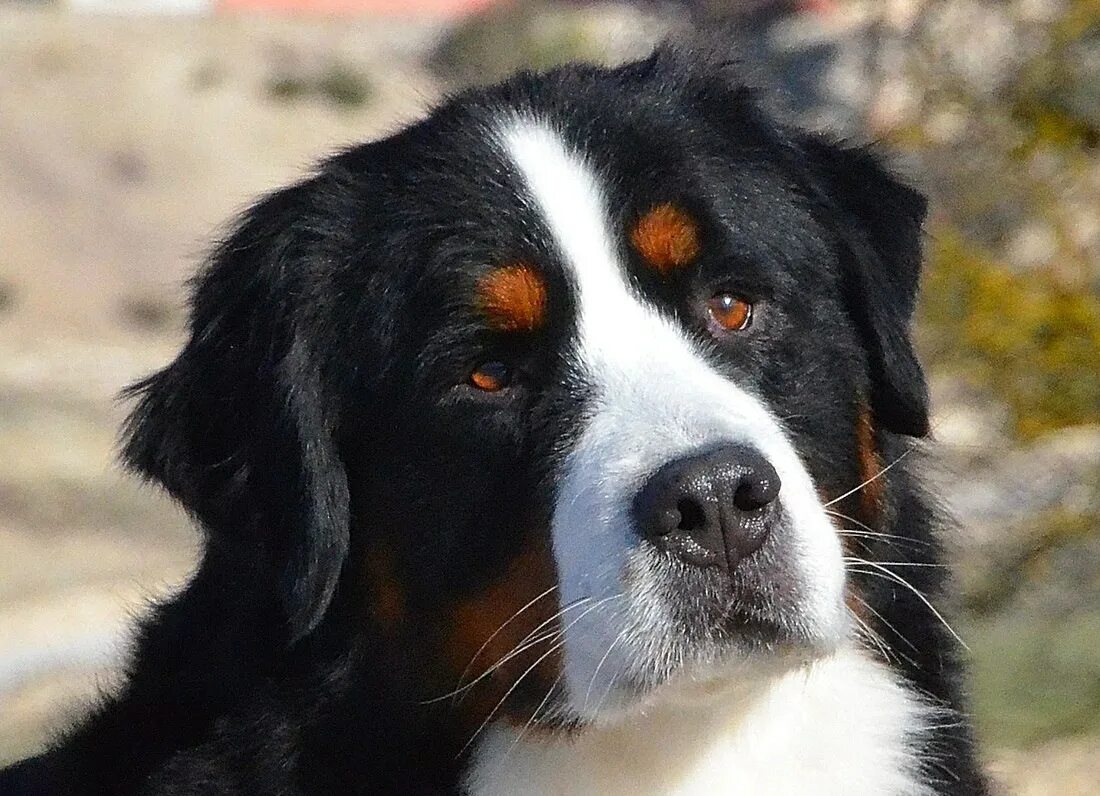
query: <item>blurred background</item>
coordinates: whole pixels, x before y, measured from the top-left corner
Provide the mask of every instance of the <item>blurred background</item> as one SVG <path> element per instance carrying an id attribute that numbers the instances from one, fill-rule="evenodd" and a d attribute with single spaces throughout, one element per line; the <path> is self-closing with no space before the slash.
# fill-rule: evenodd
<path id="1" fill-rule="evenodd" d="M 934 198 L 918 338 L 934 385 L 937 480 L 962 523 L 950 542 L 959 589 L 950 614 L 974 655 L 973 706 L 989 766 L 1010 793 L 1100 794 L 1100 2 L 1096 0 L 852 0 L 557 3 L 529 0 L 0 0 L 0 765 L 31 752 L 114 677 L 130 618 L 149 600 L 177 588 L 194 564 L 197 538 L 180 512 L 155 491 L 123 476 L 114 462 L 115 434 L 126 408 L 114 399 L 122 386 L 168 361 L 181 341 L 183 282 L 230 217 L 256 195 L 293 179 L 326 150 L 389 132 L 417 117 L 442 93 L 526 66 L 544 67 L 576 57 L 613 62 L 644 54 L 656 40 L 701 29 L 721 32 L 806 124 L 889 145 L 899 167 Z"/>

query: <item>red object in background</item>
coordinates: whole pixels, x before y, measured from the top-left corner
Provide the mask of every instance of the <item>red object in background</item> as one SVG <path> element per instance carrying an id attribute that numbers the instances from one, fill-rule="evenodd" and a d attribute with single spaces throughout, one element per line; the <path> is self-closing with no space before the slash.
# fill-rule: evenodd
<path id="1" fill-rule="evenodd" d="M 216 0 L 216 11 L 253 11 L 313 15 L 365 15 L 451 18 L 466 15 L 501 3 L 503 0 Z"/>
<path id="2" fill-rule="evenodd" d="M 801 10 L 806 11 L 814 12 L 822 14 L 827 14 L 833 11 L 837 10 L 838 3 L 834 0 L 802 0 L 799 4 Z"/>

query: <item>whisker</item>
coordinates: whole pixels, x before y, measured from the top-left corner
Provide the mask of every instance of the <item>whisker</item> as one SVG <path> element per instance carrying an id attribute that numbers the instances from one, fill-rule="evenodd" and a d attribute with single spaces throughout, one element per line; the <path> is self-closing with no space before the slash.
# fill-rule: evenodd
<path id="1" fill-rule="evenodd" d="M 529 643 L 523 643 L 522 641 L 475 678 L 469 682 L 441 695 L 424 700 L 418 704 L 425 705 L 436 703 L 451 698 L 455 698 L 467 692 L 517 656 L 543 642 L 555 639 L 560 633 L 555 630 L 531 639 Z"/>
<path id="2" fill-rule="evenodd" d="M 896 540 L 917 546 L 934 547 L 935 545 L 928 541 L 900 535 L 886 533 L 867 525 L 859 520 L 832 509 L 825 509 L 826 514 L 852 523 L 859 527 L 862 532 L 847 528 L 839 529 L 839 531 L 853 535 L 864 535 L 870 537 Z"/>
<path id="3" fill-rule="evenodd" d="M 831 509 L 826 508 L 825 511 L 826 514 L 855 524 L 870 533 L 879 533 L 875 529 L 865 524 L 859 520 Z"/>
<path id="4" fill-rule="evenodd" d="M 898 535 L 874 532 L 870 532 L 844 528 L 839 528 L 836 532 L 842 536 L 863 537 L 875 539 L 894 540 L 885 542 L 892 546 L 901 547 L 902 543 L 909 544 L 915 547 L 920 546 L 934 548 L 934 544 L 923 540 L 914 539 Z"/>
<path id="5" fill-rule="evenodd" d="M 527 634 L 519 643 L 523 643 L 529 639 L 545 627 L 561 617 L 567 612 L 581 606 L 591 602 L 592 597 L 583 597 L 574 601 L 561 609 L 553 615 L 540 623 Z"/>
<path id="6" fill-rule="evenodd" d="M 877 650 L 887 663 L 892 663 L 892 659 L 889 648 L 879 634 L 872 628 L 860 617 L 855 613 L 849 610 L 849 614 L 857 625 L 857 634 L 864 636 Z"/>
<path id="7" fill-rule="evenodd" d="M 585 597 L 566 605 L 550 617 L 542 622 L 524 637 L 517 642 L 515 646 L 474 679 L 468 683 L 458 686 L 453 690 L 444 694 L 421 702 L 420 704 L 431 704 L 451 697 L 455 697 L 469 690 L 516 656 L 542 642 L 554 639 L 561 631 L 556 629 L 542 635 L 537 635 L 539 630 L 574 609 L 590 602 L 591 598 Z"/>
<path id="8" fill-rule="evenodd" d="M 897 562 L 890 561 L 882 562 L 873 562 L 857 557 L 845 557 L 845 561 L 858 564 L 875 563 L 881 566 L 923 567 L 938 568 L 947 568 L 947 565 L 933 562 L 907 562 L 903 561 Z"/>
<path id="9" fill-rule="evenodd" d="M 880 571 L 855 570 L 851 571 L 869 575 L 876 575 L 896 583 L 908 589 L 922 602 L 953 637 L 969 652 L 971 650 L 966 643 L 932 604 L 927 597 L 901 576 L 894 572 L 874 562 L 856 558 L 859 564 L 873 567 Z"/>
<path id="10" fill-rule="evenodd" d="M 850 532 L 842 529 L 837 531 L 837 534 L 844 539 L 852 538 L 866 554 L 874 556 L 875 552 L 870 543 L 863 538 L 867 535 L 862 533 Z"/>
<path id="11" fill-rule="evenodd" d="M 566 643 L 562 640 L 556 643 L 544 653 L 520 675 L 505 693 L 459 752 L 459 758 L 484 730 L 500 708 L 508 698 L 527 676 L 548 657 L 562 647 Z"/>
<path id="12" fill-rule="evenodd" d="M 558 588 L 558 584 L 554 584 L 515 612 L 490 635 L 472 657 L 464 669 L 459 678 L 460 685 L 466 677 L 474 663 L 481 654 L 486 648 L 500 632 L 520 615 Z"/>
<path id="13" fill-rule="evenodd" d="M 860 491 L 879 478 L 899 463 L 913 451 L 915 447 L 908 448 L 893 461 L 884 467 L 876 474 L 854 488 L 835 498 L 823 504 L 824 509 L 831 506 Z"/>
<path id="14" fill-rule="evenodd" d="M 566 641 L 562 640 L 558 641 L 523 672 L 512 684 L 459 752 L 460 757 L 484 730 L 500 708 L 527 676 L 548 657 L 562 647 Z M 560 635 L 562 636 L 571 628 L 593 611 L 610 601 L 625 596 L 620 593 L 599 600 L 587 607 L 581 615 L 571 621 L 569 625 L 562 629 Z"/>
<path id="15" fill-rule="evenodd" d="M 493 672 L 517 654 L 545 640 L 554 638 L 562 634 L 566 628 L 556 628 L 541 636 L 535 637 L 540 630 L 563 616 L 569 611 L 589 603 L 592 598 L 586 597 L 577 600 L 563 608 L 531 630 L 505 657 L 492 667 Z M 492 671 L 482 674 L 479 679 Z"/>
<path id="16" fill-rule="evenodd" d="M 616 636 L 599 662 L 594 672 L 587 689 L 582 707 L 582 711 L 586 709 L 592 689 L 604 664 L 607 660 L 618 643 L 626 637 L 627 629 L 623 628 Z"/>
<path id="17" fill-rule="evenodd" d="M 547 704 L 554 691 L 558 686 L 562 678 L 562 674 L 560 673 L 548 689 L 545 695 L 530 717 L 499 761 L 497 765 L 497 770 L 501 767 L 511 753 L 521 741 L 523 737 L 536 720 L 539 714 Z"/>
<path id="18" fill-rule="evenodd" d="M 915 653 L 920 654 L 921 652 L 914 643 L 902 635 L 901 631 L 896 628 L 872 606 L 868 601 L 856 594 L 850 595 L 859 600 L 861 605 L 872 613 L 896 635 L 900 639 Z M 905 660 L 910 662 L 911 664 L 916 665 L 911 658 L 907 656 Z"/>
<path id="19" fill-rule="evenodd" d="M 450 695 L 455 696 L 461 695 L 468 692 L 479 683 L 525 652 L 547 641 L 554 641 L 561 636 L 561 629 L 554 629 L 519 644 L 471 682 Z"/>
<path id="20" fill-rule="evenodd" d="M 624 658 L 615 674 L 610 681 L 595 709 L 595 713 L 599 714 L 602 709 L 603 705 L 614 690 L 621 678 L 626 673 L 629 657 Z"/>
<path id="21" fill-rule="evenodd" d="M 559 628 L 554 628 L 540 635 L 536 635 L 540 629 L 563 616 L 570 610 L 585 605 L 590 602 L 590 598 L 583 598 L 565 607 L 543 622 L 524 637 L 509 651 L 471 682 L 444 696 L 455 696 L 467 692 L 480 682 L 522 653 L 546 641 L 558 638 L 564 631 Z"/>

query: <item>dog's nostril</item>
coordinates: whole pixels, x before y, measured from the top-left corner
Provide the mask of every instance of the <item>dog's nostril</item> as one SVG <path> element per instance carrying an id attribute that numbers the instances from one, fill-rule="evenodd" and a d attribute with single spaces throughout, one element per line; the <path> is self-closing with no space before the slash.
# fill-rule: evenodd
<path id="1" fill-rule="evenodd" d="M 734 505 L 741 511 L 752 511 L 761 509 L 771 503 L 778 497 L 779 487 L 778 478 L 771 478 L 754 471 L 746 474 L 736 488 L 733 498 Z"/>
<path id="2" fill-rule="evenodd" d="M 680 520 L 677 526 L 678 530 L 689 532 L 702 530 L 706 524 L 706 516 L 702 507 L 694 500 L 687 498 L 682 498 L 677 503 L 677 509 L 680 515 Z"/>

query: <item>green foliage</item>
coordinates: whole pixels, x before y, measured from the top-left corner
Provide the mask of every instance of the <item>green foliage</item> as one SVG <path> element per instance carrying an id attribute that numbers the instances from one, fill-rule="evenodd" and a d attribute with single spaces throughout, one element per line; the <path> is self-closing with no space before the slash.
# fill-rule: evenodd
<path id="1" fill-rule="evenodd" d="M 16 303 L 16 291 L 14 286 L 6 281 L 0 279 L 0 316 L 12 310 Z"/>
<path id="2" fill-rule="evenodd" d="M 996 89 L 980 89 L 928 52 L 915 58 L 914 75 L 923 92 L 920 112 L 886 136 L 920 162 L 942 216 L 934 226 L 920 327 L 934 369 L 958 375 L 1009 408 L 1013 431 L 1024 441 L 1067 426 L 1100 422 L 1100 268 L 1095 237 L 1081 231 L 1097 213 L 1096 180 L 1100 164 L 1100 1 L 1074 0 L 1055 19 L 1041 23 L 1020 23 L 1020 43 L 1030 49 Z M 944 137 L 936 120 L 955 119 L 956 134 Z"/>
<path id="3" fill-rule="evenodd" d="M 318 98 L 338 108 L 351 109 L 366 105 L 373 96 L 373 89 L 365 76 L 344 64 L 334 62 L 318 74 L 279 74 L 269 79 L 265 90 L 270 98 L 281 103 L 289 103 Z"/>
<path id="4" fill-rule="evenodd" d="M 1016 273 L 979 248 L 967 242 L 957 230 L 946 226 L 935 233 L 930 253 L 921 318 L 933 360 L 968 379 L 972 385 L 989 390 L 1010 408 L 1016 434 L 1027 440 L 1050 430 L 1079 424 L 1100 422 L 1100 298 L 1094 290 L 1066 283 L 1047 268 Z"/>
<path id="5" fill-rule="evenodd" d="M 371 88 L 362 75 L 341 64 L 334 64 L 321 75 L 316 85 L 317 93 L 337 106 L 350 108 L 364 105 L 369 101 L 371 94 Z"/>
<path id="6" fill-rule="evenodd" d="M 497 81 L 520 69 L 542 70 L 574 60 L 600 60 L 606 56 L 606 43 L 576 11 L 545 0 L 523 0 L 494 7 L 457 26 L 442 40 L 431 59 L 433 69 L 450 82 L 458 84 L 483 84 Z"/>
<path id="7" fill-rule="evenodd" d="M 1064 616 L 1039 621 L 1024 609 L 962 625 L 961 629 L 973 651 L 974 688 L 972 698 L 980 736 L 996 745 L 1027 746 L 1059 736 L 1088 732 L 1100 732 L 1100 605 L 1074 611 Z"/>
<path id="8" fill-rule="evenodd" d="M 1052 26 L 1042 51 L 1027 61 L 1012 89 L 1010 104 L 1012 115 L 1026 133 L 1017 150 L 1025 153 L 1050 145 L 1072 150 L 1078 148 L 1095 149 L 1100 145 L 1100 88 L 1095 84 L 1097 76 L 1088 68 L 1089 60 L 1100 58 L 1100 4 L 1094 0 L 1077 0 L 1070 4 L 1063 16 Z"/>
<path id="9" fill-rule="evenodd" d="M 277 101 L 287 103 L 299 100 L 311 93 L 310 84 L 304 79 L 298 76 L 290 75 L 279 75 L 269 79 L 267 86 L 267 93 L 270 98 Z"/>

